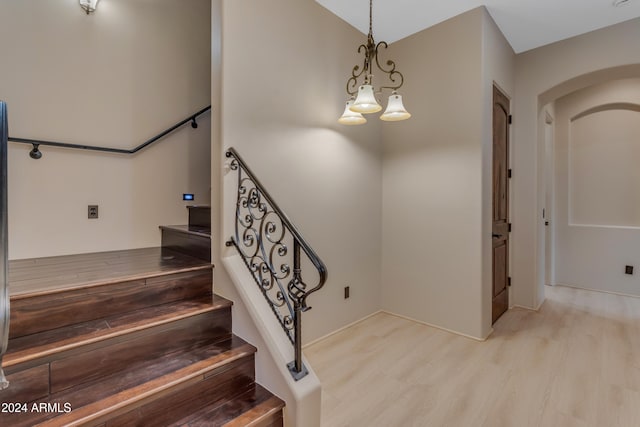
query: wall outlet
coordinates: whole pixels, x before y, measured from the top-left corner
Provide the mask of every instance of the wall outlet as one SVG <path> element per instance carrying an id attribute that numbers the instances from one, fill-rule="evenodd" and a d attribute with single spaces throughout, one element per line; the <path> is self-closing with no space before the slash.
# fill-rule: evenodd
<path id="1" fill-rule="evenodd" d="M 633 275 L 633 266 L 628 265 L 626 266 L 625 267 L 625 274 L 629 275 Z"/>
<path id="2" fill-rule="evenodd" d="M 88 218 L 91 219 L 97 219 L 99 216 L 99 209 L 98 205 L 88 205 Z"/>
<path id="3" fill-rule="evenodd" d="M 345 287 L 344 288 L 344 299 L 348 299 L 350 296 L 350 288 L 351 287 L 347 286 Z"/>

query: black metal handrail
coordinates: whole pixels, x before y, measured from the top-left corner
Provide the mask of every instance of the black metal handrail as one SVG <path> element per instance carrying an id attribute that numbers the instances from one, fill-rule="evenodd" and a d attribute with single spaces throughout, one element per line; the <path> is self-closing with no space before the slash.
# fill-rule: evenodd
<path id="1" fill-rule="evenodd" d="M 33 148 L 30 154 L 32 158 L 37 159 L 41 158 L 42 154 L 39 150 L 39 145 L 77 149 L 97 151 L 124 154 L 134 154 L 176 130 L 190 121 L 193 128 L 197 128 L 197 117 L 210 110 L 211 106 L 209 105 L 172 126 L 168 128 L 152 138 L 131 149 L 127 149 L 108 147 L 86 145 L 60 142 L 32 139 L 8 137 L 8 141 L 27 144 L 32 144 Z"/>
<path id="2" fill-rule="evenodd" d="M 294 379 L 298 380 L 307 375 L 308 371 L 302 361 L 302 342 L 301 313 L 312 308 L 307 305 L 308 296 L 322 288 L 327 278 L 326 266 L 277 204 L 234 149 L 229 147 L 226 157 L 231 159 L 230 169 L 238 171 L 238 184 L 235 220 L 235 233 L 226 244 L 230 246 L 235 246 L 294 347 L 295 359 L 287 365 Z M 305 253 L 308 259 L 316 269 L 318 276 L 317 284 L 309 290 L 302 278 L 301 250 Z M 294 248 L 290 254 L 289 247 Z"/>
<path id="3" fill-rule="evenodd" d="M 5 102 L 0 101 L 0 323 L 0 390 L 7 388 L 9 384 L 2 369 L 2 360 L 7 348 L 8 343 L 10 315 L 8 281 L 8 192 L 7 151 L 8 129 L 7 106 Z"/>

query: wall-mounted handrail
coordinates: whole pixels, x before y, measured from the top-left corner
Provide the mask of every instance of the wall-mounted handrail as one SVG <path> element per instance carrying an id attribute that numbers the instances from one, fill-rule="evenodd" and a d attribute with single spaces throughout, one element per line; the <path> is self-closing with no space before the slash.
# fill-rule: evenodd
<path id="1" fill-rule="evenodd" d="M 5 102 L 0 101 L 0 390 L 7 388 L 9 384 L 2 369 L 2 359 L 7 349 L 9 332 L 10 310 L 9 303 L 10 305 L 8 285 L 8 196 L 7 149 L 8 129 L 7 106 Z"/>
<path id="2" fill-rule="evenodd" d="M 32 158 L 38 159 L 42 156 L 39 150 L 39 145 L 97 151 L 132 155 L 176 130 L 190 121 L 193 128 L 197 128 L 196 118 L 210 110 L 211 106 L 209 105 L 156 135 L 148 140 L 131 149 L 127 149 L 108 147 L 86 145 L 60 142 L 32 139 L 8 137 L 8 141 L 17 143 L 32 144 L 34 148 L 30 153 Z"/>
<path id="3" fill-rule="evenodd" d="M 308 296 L 322 288 L 327 279 L 327 270 L 325 265 L 315 252 L 238 154 L 234 148 L 229 148 L 225 156 L 231 159 L 230 169 L 238 171 L 238 184 L 234 236 L 227 242 L 227 246 L 235 246 L 291 342 L 294 346 L 295 359 L 287 365 L 294 379 L 298 380 L 308 373 L 302 362 L 302 340 L 301 313 L 309 309 L 307 302 Z M 316 269 L 318 276 L 317 284 L 309 289 L 302 277 L 301 251 L 305 253 L 307 258 Z"/>

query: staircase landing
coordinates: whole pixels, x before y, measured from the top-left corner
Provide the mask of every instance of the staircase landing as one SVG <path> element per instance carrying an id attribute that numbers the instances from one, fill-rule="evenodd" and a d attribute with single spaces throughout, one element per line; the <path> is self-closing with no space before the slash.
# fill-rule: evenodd
<path id="1" fill-rule="evenodd" d="M 62 289 L 85 288 L 118 282 L 136 280 L 141 278 L 162 276 L 168 274 L 193 271 L 211 268 L 211 264 L 207 261 L 189 256 L 166 248 L 153 247 L 149 248 L 60 256 L 9 261 L 9 290 L 12 298 L 54 291 Z"/>

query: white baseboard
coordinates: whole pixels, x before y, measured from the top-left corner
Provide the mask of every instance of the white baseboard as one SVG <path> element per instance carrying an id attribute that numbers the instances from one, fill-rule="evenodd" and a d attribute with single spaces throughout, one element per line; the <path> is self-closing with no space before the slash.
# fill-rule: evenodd
<path id="1" fill-rule="evenodd" d="M 450 333 L 467 338 L 480 342 L 486 341 L 493 331 L 493 329 L 491 329 L 488 335 L 484 338 L 480 338 L 469 335 L 453 330 L 448 329 L 437 325 L 432 324 L 409 317 L 384 310 L 381 310 L 381 312 L 400 318 L 420 324 L 431 327 Z"/>
<path id="2" fill-rule="evenodd" d="M 489 332 L 486 337 L 480 338 L 469 335 L 426 322 L 422 321 L 406 316 L 398 314 L 385 310 L 379 310 L 327 334 L 308 343 L 303 346 L 303 350 L 347 329 L 360 323 L 380 313 L 386 314 L 416 323 L 431 327 L 450 333 L 480 342 L 486 341 L 493 332 L 493 327 Z M 528 310 L 532 310 L 529 307 Z"/>
<path id="3" fill-rule="evenodd" d="M 360 319 L 346 325 L 319 338 L 315 339 L 308 343 L 304 344 L 302 348 L 305 349 L 326 339 L 345 330 L 362 322 L 384 311 L 378 310 Z"/>
<path id="4" fill-rule="evenodd" d="M 576 285 L 573 285 L 561 283 L 557 283 L 557 284 L 553 286 L 561 287 L 565 287 L 574 289 L 578 289 L 587 291 L 596 292 L 614 295 L 621 296 L 636 298 L 640 298 L 640 295 L 628 294 L 619 292 L 603 290 L 599 289 L 587 288 Z"/>

